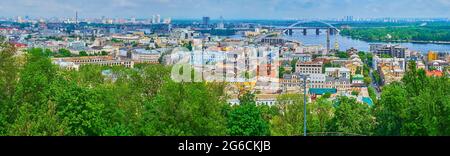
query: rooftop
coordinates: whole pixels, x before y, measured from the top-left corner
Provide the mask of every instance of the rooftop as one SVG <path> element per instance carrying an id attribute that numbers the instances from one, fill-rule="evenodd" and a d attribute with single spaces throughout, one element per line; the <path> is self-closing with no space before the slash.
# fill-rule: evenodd
<path id="1" fill-rule="evenodd" d="M 434 71 L 426 71 L 426 75 L 428 76 L 435 77 L 442 77 L 444 75 L 443 72 L 436 70 L 432 70 Z"/>
<path id="2" fill-rule="evenodd" d="M 141 49 L 137 49 L 133 50 L 137 53 L 144 54 L 160 54 L 160 52 L 155 50 L 151 50 Z"/>
<path id="3" fill-rule="evenodd" d="M 309 90 L 309 94 L 322 95 L 328 93 L 332 94 L 336 94 L 337 93 L 337 89 L 333 88 L 310 88 Z"/>
<path id="4" fill-rule="evenodd" d="M 350 72 L 350 69 L 341 67 L 342 68 L 325 68 L 325 71 L 328 72 L 340 71 L 341 72 Z"/>

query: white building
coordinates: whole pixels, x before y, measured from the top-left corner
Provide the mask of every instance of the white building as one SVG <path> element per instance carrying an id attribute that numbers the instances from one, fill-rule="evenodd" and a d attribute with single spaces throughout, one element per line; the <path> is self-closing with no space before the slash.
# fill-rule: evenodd
<path id="1" fill-rule="evenodd" d="M 296 67 L 296 72 L 304 74 L 318 74 L 322 73 L 322 70 L 323 62 L 302 62 L 298 61 Z"/>
<path id="2" fill-rule="evenodd" d="M 133 61 L 134 61 L 142 63 L 159 63 L 159 61 L 158 61 L 161 55 L 162 54 L 158 51 L 154 50 L 136 49 L 132 52 L 132 53 L 131 57 Z"/>
<path id="3" fill-rule="evenodd" d="M 351 72 L 350 69 L 346 68 L 325 68 L 325 75 L 332 77 L 339 78 L 343 78 L 350 79 Z"/>

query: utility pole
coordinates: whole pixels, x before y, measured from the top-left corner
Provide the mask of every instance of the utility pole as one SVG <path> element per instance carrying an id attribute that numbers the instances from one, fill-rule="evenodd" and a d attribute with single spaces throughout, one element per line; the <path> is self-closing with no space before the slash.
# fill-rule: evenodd
<path id="1" fill-rule="evenodd" d="M 304 136 L 307 136 L 307 114 L 306 99 L 306 86 L 307 76 L 305 75 L 303 76 L 304 88 Z"/>

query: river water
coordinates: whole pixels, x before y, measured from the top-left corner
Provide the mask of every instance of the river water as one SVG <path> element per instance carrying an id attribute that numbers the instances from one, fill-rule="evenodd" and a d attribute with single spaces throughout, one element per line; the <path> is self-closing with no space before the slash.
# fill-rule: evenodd
<path id="1" fill-rule="evenodd" d="M 395 43 L 373 42 L 368 42 L 360 40 L 357 40 L 346 37 L 339 35 L 331 35 L 330 38 L 330 45 L 333 49 L 336 41 L 337 41 L 339 45 L 339 49 L 344 51 L 352 47 L 357 49 L 361 51 L 369 51 L 369 44 L 377 43 L 392 44 L 399 44 L 410 49 L 414 51 L 418 51 L 422 53 L 427 53 L 428 51 L 449 52 L 450 50 L 450 44 L 440 44 L 408 43 Z M 306 45 L 321 45 L 326 48 L 326 32 L 322 31 L 319 36 L 315 34 L 315 30 L 308 30 L 306 37 L 303 35 L 302 31 L 298 30 L 294 30 L 294 34 L 291 36 L 284 35 L 288 39 L 293 39 L 301 42 Z"/>

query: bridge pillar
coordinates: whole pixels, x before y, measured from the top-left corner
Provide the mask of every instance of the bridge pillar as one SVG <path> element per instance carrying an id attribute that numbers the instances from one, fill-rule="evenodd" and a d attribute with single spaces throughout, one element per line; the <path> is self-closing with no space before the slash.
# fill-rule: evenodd
<path id="1" fill-rule="evenodd" d="M 316 35 L 320 35 L 320 29 L 317 28 L 316 31 Z"/>
<path id="2" fill-rule="evenodd" d="M 291 35 L 289 36 L 293 35 L 293 30 L 292 29 L 288 29 L 288 35 Z"/>
<path id="3" fill-rule="evenodd" d="M 303 35 L 305 35 L 306 37 L 307 33 L 307 29 L 303 29 Z"/>
<path id="4" fill-rule="evenodd" d="M 327 30 L 327 53 L 326 51 L 327 55 L 330 51 L 330 38 L 331 30 L 333 29 L 329 28 Z"/>
<path id="5" fill-rule="evenodd" d="M 331 28 L 329 29 L 330 31 L 330 35 L 334 35 L 336 31 L 334 31 L 336 30 Z"/>

